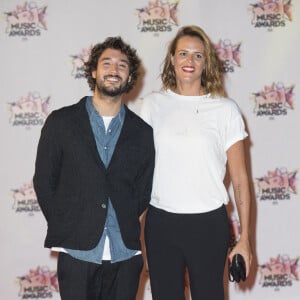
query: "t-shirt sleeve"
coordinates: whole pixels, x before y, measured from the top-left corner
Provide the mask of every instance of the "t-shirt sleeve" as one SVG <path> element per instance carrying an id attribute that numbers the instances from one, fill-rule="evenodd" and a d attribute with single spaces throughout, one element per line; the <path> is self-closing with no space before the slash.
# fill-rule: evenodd
<path id="1" fill-rule="evenodd" d="M 235 103 L 232 103 L 232 105 L 228 114 L 228 116 L 225 134 L 225 150 L 227 151 L 232 145 L 241 140 L 245 139 L 248 135 L 245 129 L 245 125 L 239 108 Z"/>

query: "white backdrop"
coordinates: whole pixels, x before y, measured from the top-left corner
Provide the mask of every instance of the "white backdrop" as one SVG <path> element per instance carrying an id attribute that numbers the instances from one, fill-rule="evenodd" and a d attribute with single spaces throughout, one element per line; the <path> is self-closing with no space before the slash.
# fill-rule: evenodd
<path id="1" fill-rule="evenodd" d="M 249 134 L 247 153 L 250 177 L 253 184 L 253 233 L 254 267 L 248 281 L 240 285 L 229 284 L 225 273 L 226 297 L 230 299 L 282 300 L 299 299 L 300 289 L 300 258 L 299 223 L 300 197 L 297 191 L 299 183 L 298 176 L 300 145 L 298 133 L 300 122 L 298 105 L 300 33 L 300 4 L 298 0 L 176 0 L 151 1 L 147 0 L 94 0 L 44 1 L 0 0 L 0 96 L 1 102 L 0 115 L 1 151 L 0 206 L 1 262 L 0 283 L 1 299 L 60 299 L 57 289 L 56 266 L 56 257 L 43 247 L 46 225 L 36 200 L 32 185 L 36 149 L 41 127 L 50 111 L 59 107 L 75 103 L 83 96 L 90 94 L 86 81 L 82 76 L 82 65 L 91 46 L 102 41 L 107 37 L 119 35 L 136 49 L 143 62 L 145 72 L 137 88 L 127 98 L 129 107 L 137 111 L 144 95 L 160 88 L 159 74 L 168 43 L 174 36 L 180 26 L 194 24 L 203 28 L 212 39 L 224 64 L 228 95 L 238 103 L 243 113 Z M 143 272 L 138 300 L 152 300 L 147 273 Z M 239 224 L 235 207 L 231 204 L 228 208 L 234 231 L 238 237 Z"/>

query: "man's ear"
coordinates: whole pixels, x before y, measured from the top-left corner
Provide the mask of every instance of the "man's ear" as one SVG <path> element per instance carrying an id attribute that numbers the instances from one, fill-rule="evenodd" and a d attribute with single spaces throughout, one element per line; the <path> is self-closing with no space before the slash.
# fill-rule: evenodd
<path id="1" fill-rule="evenodd" d="M 128 77 L 128 83 L 130 83 L 132 78 L 131 75 Z"/>
<path id="2" fill-rule="evenodd" d="M 96 70 L 92 71 L 92 76 L 95 80 L 96 76 Z"/>

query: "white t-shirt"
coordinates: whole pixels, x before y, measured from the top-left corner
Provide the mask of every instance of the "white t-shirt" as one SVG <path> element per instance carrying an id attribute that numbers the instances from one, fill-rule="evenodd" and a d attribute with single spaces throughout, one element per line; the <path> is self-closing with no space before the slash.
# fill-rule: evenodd
<path id="1" fill-rule="evenodd" d="M 178 213 L 200 213 L 213 210 L 228 202 L 228 194 L 223 182 L 226 170 L 227 157 L 226 152 L 233 144 L 247 136 L 239 108 L 233 100 L 226 98 L 214 98 L 209 94 L 202 96 L 182 96 L 169 90 L 161 92 L 154 92 L 143 99 L 140 112 L 141 117 L 153 128 L 156 154 L 153 187 L 151 201 L 151 205 L 169 212 Z"/>

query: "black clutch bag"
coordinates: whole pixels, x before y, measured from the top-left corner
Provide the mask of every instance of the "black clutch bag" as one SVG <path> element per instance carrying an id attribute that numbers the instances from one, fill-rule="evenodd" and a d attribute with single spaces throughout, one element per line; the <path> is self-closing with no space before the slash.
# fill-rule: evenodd
<path id="1" fill-rule="evenodd" d="M 229 281 L 234 282 L 240 282 L 240 280 L 241 280 L 245 281 L 246 277 L 246 269 L 245 262 L 243 256 L 239 254 L 235 254 L 233 257 L 231 262 L 228 267 L 229 268 L 228 272 L 229 276 Z"/>

